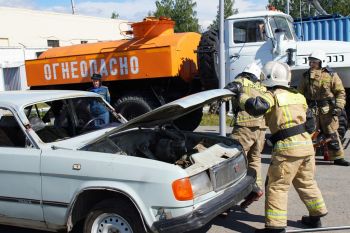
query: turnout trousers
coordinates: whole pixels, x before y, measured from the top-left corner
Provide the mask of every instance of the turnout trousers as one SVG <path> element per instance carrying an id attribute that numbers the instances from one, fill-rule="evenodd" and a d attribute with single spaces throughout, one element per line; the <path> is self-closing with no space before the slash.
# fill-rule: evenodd
<path id="1" fill-rule="evenodd" d="M 256 171 L 257 179 L 256 184 L 262 189 L 261 168 L 261 151 L 263 150 L 265 141 L 265 134 L 266 128 L 255 127 L 235 126 L 232 132 L 231 138 L 232 138 L 240 142 L 246 154 L 248 161 L 248 166 Z"/>
<path id="2" fill-rule="evenodd" d="M 330 160 L 334 160 L 344 158 L 344 152 L 341 140 L 337 131 L 339 127 L 339 120 L 337 116 L 333 116 L 330 111 L 326 114 L 321 114 L 320 112 L 317 116 L 316 114 L 317 122 L 317 129 L 320 129 L 327 137 L 331 137 L 332 139 L 333 140 L 337 142 L 337 147 L 333 147 L 328 144 L 329 153 L 330 157 Z"/>
<path id="3" fill-rule="evenodd" d="M 327 214 L 327 210 L 321 193 L 314 178 L 315 166 L 315 156 L 313 155 L 303 157 L 285 156 L 278 154 L 274 154 L 268 171 L 268 175 L 266 184 L 265 219 L 265 225 L 269 228 L 281 228 L 287 226 L 287 213 L 288 193 L 291 183 L 293 185 L 299 195 L 299 196 L 307 208 L 310 216 L 323 216 Z"/>

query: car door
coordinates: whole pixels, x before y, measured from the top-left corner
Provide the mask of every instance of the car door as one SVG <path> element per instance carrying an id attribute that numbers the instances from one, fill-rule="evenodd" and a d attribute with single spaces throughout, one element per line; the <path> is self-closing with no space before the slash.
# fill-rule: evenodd
<path id="1" fill-rule="evenodd" d="M 269 38 L 266 21 L 264 18 L 255 18 L 253 19 L 242 19 L 228 20 L 226 27 L 228 27 L 228 33 L 226 36 L 226 40 L 225 42 L 228 47 L 226 58 L 226 77 L 230 78 L 226 82 L 232 81 L 238 74 L 242 72 L 245 67 L 249 64 L 255 61 L 258 65 L 262 66 L 267 62 L 272 60 L 272 54 L 273 44 L 271 39 Z"/>
<path id="2" fill-rule="evenodd" d="M 16 223 L 26 226 L 25 221 L 38 221 L 36 225 L 44 224 L 41 193 L 41 185 L 40 162 L 41 150 L 35 147 L 26 134 L 23 126 L 12 110 L 0 107 L 0 194 L 0 221 L 8 223 L 12 219 L 22 219 Z"/>

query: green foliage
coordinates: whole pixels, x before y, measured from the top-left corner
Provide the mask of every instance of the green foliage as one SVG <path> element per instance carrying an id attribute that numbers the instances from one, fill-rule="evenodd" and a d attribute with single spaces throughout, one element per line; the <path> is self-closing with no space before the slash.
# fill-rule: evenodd
<path id="1" fill-rule="evenodd" d="M 234 4 L 234 0 L 224 0 L 224 17 L 225 19 L 230 16 L 238 13 L 238 9 L 235 9 L 233 8 Z M 213 22 L 208 28 L 210 30 L 219 30 L 219 24 L 220 10 L 218 5 L 218 8 L 216 18 Z"/>
<path id="2" fill-rule="evenodd" d="M 321 6 L 330 14 L 334 14 L 336 13 L 346 16 L 350 15 L 350 7 L 349 0 L 320 0 Z"/>
<path id="3" fill-rule="evenodd" d="M 157 17 L 163 16 L 168 17 L 175 21 L 175 32 L 198 32 L 200 28 L 198 23 L 197 12 L 194 10 L 197 4 L 192 0 L 161 0 L 155 2 L 156 6 L 156 11 L 154 12 L 154 16 Z"/>
<path id="4" fill-rule="evenodd" d="M 115 12 L 117 11 L 113 11 L 111 17 L 111 19 L 118 19 L 119 18 L 119 14 L 117 13 Z"/>
<path id="5" fill-rule="evenodd" d="M 200 123 L 201 126 L 218 126 L 220 125 L 220 121 L 219 116 L 218 114 L 212 114 L 204 113 L 202 119 L 202 121 Z M 226 116 L 226 126 L 230 126 L 232 119 L 232 117 Z"/>
<path id="6" fill-rule="evenodd" d="M 306 17 L 318 15 L 313 5 L 309 5 L 309 2 L 306 0 L 290 0 L 290 15 L 294 18 Z M 319 0 L 319 2 L 323 9 L 329 14 L 335 14 L 337 13 L 345 16 L 350 15 L 350 7 L 349 0 Z M 274 6 L 279 10 L 283 12 L 286 12 L 286 0 L 269 0 L 269 4 Z M 301 7 L 300 5 L 301 2 Z"/>

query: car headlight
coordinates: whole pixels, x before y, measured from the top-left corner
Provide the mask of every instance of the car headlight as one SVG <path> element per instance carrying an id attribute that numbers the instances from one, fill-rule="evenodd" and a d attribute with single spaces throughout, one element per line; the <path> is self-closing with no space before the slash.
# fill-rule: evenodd
<path id="1" fill-rule="evenodd" d="M 190 177 L 190 181 L 192 186 L 192 190 L 195 198 L 196 197 L 197 197 L 207 193 L 213 190 L 213 187 L 209 177 L 206 171 L 200 173 Z"/>
<path id="2" fill-rule="evenodd" d="M 213 190 L 213 186 L 207 173 L 205 171 L 188 178 L 188 177 L 176 180 L 172 183 L 173 194 L 177 200 L 184 201 L 191 200 L 197 197 L 207 193 Z"/>

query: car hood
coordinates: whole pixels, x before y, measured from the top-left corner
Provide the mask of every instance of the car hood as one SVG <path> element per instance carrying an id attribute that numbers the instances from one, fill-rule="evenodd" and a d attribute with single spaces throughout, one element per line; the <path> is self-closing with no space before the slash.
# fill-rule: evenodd
<path id="1" fill-rule="evenodd" d="M 112 129 L 101 136 L 96 138 L 88 143 L 86 144 L 91 144 L 96 142 L 103 138 L 119 132 L 133 128 L 149 128 L 164 124 L 169 123 L 180 117 L 200 108 L 209 103 L 220 100 L 228 100 L 234 96 L 232 92 L 226 89 L 215 89 L 201 92 L 184 97 L 164 105 L 158 108 L 137 117 L 132 119 L 126 123 Z"/>

